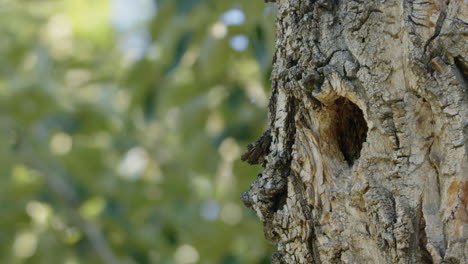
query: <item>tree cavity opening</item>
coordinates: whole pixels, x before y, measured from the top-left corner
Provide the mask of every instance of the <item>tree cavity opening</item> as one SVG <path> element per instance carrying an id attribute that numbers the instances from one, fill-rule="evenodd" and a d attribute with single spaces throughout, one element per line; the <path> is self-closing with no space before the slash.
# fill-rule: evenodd
<path id="1" fill-rule="evenodd" d="M 335 136 L 339 148 L 349 166 L 353 165 L 355 160 L 357 160 L 360 156 L 362 145 L 366 140 L 368 127 L 363 115 L 362 110 L 355 104 L 348 99 L 343 97 L 340 97 L 335 100 L 331 107 L 332 112 L 334 115 L 331 128 Z"/>

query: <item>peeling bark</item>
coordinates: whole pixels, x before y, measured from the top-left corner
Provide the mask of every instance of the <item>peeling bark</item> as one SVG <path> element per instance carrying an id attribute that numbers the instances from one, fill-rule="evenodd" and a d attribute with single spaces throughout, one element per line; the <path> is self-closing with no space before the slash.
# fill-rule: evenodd
<path id="1" fill-rule="evenodd" d="M 277 245 L 277 251 L 272 258 L 272 263 L 468 263 L 468 175 L 467 154 L 468 26 L 468 2 L 460 0 L 348 1 L 326 0 L 278 0 L 277 33 L 269 110 L 270 128 L 258 141 L 250 145 L 242 159 L 252 164 L 262 164 L 264 170 L 241 197 L 244 203 L 255 211 L 263 223 L 266 238 Z"/>

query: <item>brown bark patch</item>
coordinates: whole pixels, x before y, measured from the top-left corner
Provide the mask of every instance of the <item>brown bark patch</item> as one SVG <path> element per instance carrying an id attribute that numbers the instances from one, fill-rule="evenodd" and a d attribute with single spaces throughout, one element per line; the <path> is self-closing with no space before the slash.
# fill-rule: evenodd
<path id="1" fill-rule="evenodd" d="M 459 185 L 461 185 L 460 194 L 460 203 L 461 203 L 458 211 L 456 217 L 462 221 L 462 223 L 468 223 L 468 181 L 464 181 Z"/>

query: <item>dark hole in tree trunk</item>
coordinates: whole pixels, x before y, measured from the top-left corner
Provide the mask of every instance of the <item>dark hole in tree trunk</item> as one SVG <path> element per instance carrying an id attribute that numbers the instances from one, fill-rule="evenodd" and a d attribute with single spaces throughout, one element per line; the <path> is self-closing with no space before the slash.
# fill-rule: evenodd
<path id="1" fill-rule="evenodd" d="M 281 193 L 280 193 L 276 196 L 273 199 L 272 211 L 275 212 L 276 212 L 283 209 L 285 204 L 286 204 L 287 196 L 287 188 L 285 188 L 285 191 Z"/>
<path id="2" fill-rule="evenodd" d="M 332 128 L 337 140 L 338 145 L 347 163 L 351 166 L 353 165 L 355 160 L 359 158 L 363 142 L 365 142 L 368 128 L 362 112 L 360 108 L 348 99 L 341 96 L 340 98 L 336 99 L 332 108 L 335 115 L 334 125 Z"/>

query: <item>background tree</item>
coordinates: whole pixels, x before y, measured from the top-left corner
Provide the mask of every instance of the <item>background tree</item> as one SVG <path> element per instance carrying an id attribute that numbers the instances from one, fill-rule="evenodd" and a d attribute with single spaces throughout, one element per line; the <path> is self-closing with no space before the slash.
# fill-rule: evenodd
<path id="1" fill-rule="evenodd" d="M 467 1 L 384 1 L 278 0 L 276 49 L 272 77 L 272 93 L 269 106 L 270 127 L 259 140 L 249 146 L 242 159 L 254 164 L 263 164 L 264 170 L 242 197 L 246 205 L 254 209 L 263 223 L 266 237 L 278 245 L 273 263 L 468 263 L 467 226 L 468 222 L 467 137 L 468 19 Z"/>
<path id="2" fill-rule="evenodd" d="M 273 249 L 262 237 L 260 224 L 253 213 L 242 206 L 238 193 L 247 188 L 250 180 L 245 175 L 255 174 L 258 170 L 239 161 L 240 149 L 264 129 L 274 30 L 274 5 L 265 7 L 261 1 L 207 0 L 1 0 L 0 8 L 0 263 L 61 264 L 133 263 L 137 264 L 244 263 L 267 263 Z"/>

